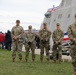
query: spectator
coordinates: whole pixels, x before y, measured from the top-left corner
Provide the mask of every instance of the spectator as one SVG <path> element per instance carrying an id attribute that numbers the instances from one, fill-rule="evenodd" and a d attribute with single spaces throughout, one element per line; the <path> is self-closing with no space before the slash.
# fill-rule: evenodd
<path id="1" fill-rule="evenodd" d="M 12 42 L 11 32 L 8 30 L 5 36 L 5 49 L 10 50 L 11 50 L 11 46 Z"/>
<path id="2" fill-rule="evenodd" d="M 1 31 L 0 33 L 0 40 L 1 48 L 4 49 L 4 45 L 5 37 L 3 33 Z"/>
<path id="3" fill-rule="evenodd" d="M 38 35 L 37 34 L 35 38 L 36 42 L 36 46 L 39 50 L 40 46 L 40 39 Z"/>

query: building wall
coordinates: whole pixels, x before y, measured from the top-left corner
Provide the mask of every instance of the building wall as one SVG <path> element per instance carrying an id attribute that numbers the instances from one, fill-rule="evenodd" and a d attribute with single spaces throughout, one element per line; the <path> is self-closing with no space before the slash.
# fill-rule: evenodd
<path id="1" fill-rule="evenodd" d="M 62 1 L 59 6 L 59 8 L 55 11 L 51 12 L 51 14 L 50 18 L 46 18 L 45 16 L 44 21 L 45 23 L 46 21 L 48 25 L 48 29 L 52 31 L 54 31 L 56 24 L 56 23 L 60 23 L 61 27 L 64 32 L 66 32 L 69 25 L 73 24 L 75 21 L 74 16 L 76 13 L 76 3 L 75 5 L 76 1 L 76 0 L 62 0 Z"/>

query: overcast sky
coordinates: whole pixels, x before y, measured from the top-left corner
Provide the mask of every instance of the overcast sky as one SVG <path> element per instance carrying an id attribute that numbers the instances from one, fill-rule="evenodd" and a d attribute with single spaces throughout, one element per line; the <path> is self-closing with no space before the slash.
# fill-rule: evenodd
<path id="1" fill-rule="evenodd" d="M 6 32 L 7 30 L 11 30 L 11 29 L 15 24 L 15 20 L 17 19 L 21 20 L 21 25 L 25 28 L 23 29 L 27 29 L 28 25 L 32 25 L 34 27 L 32 28 L 39 29 L 40 29 L 40 26 L 43 21 L 44 17 L 45 12 L 46 14 L 47 9 L 51 8 L 54 6 L 52 5 L 58 6 L 60 4 L 61 0 L 0 0 L 0 31 Z"/>

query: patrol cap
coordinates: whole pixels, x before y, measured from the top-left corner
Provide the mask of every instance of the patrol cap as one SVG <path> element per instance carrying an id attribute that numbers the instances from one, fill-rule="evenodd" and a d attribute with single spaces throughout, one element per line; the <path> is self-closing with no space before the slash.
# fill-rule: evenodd
<path id="1" fill-rule="evenodd" d="M 16 20 L 16 23 L 20 23 L 20 20 Z"/>
<path id="2" fill-rule="evenodd" d="M 28 26 L 29 29 L 33 29 L 32 28 L 31 24 L 30 26 Z"/>
<path id="3" fill-rule="evenodd" d="M 47 26 L 47 23 L 43 23 L 43 26 Z"/>
<path id="4" fill-rule="evenodd" d="M 59 22 L 58 24 L 57 22 L 56 26 L 60 26 Z"/>

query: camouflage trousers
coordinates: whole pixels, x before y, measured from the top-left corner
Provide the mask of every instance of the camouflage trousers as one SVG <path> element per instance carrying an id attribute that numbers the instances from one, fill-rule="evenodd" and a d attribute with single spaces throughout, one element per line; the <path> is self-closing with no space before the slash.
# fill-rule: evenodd
<path id="1" fill-rule="evenodd" d="M 18 51 L 19 60 L 20 59 L 22 59 L 22 44 L 23 46 L 22 42 L 13 42 L 12 45 L 12 51 L 13 49 L 12 58 L 15 59 L 16 57 L 16 52 Z"/>
<path id="2" fill-rule="evenodd" d="M 41 43 L 40 46 L 41 51 L 40 52 L 40 60 L 43 60 L 44 54 L 44 49 L 46 52 L 46 59 L 49 60 L 50 59 L 49 52 L 49 44 L 46 43 L 46 44 Z"/>
<path id="3" fill-rule="evenodd" d="M 25 48 L 26 51 L 25 60 L 28 60 L 28 58 L 30 50 L 31 48 L 32 55 L 32 59 L 34 62 L 35 58 L 35 51 L 36 45 L 34 44 L 28 45 L 30 44 L 26 43 Z"/>
<path id="4" fill-rule="evenodd" d="M 53 47 L 52 51 L 53 49 L 53 60 L 56 61 L 57 59 L 57 51 L 58 53 L 58 58 L 60 62 L 62 59 L 62 45 L 58 45 L 54 44 Z"/>
<path id="5" fill-rule="evenodd" d="M 71 45 L 70 48 L 70 54 L 72 58 L 72 64 L 74 68 L 74 71 L 76 71 L 76 45 Z"/>

